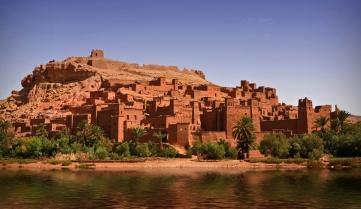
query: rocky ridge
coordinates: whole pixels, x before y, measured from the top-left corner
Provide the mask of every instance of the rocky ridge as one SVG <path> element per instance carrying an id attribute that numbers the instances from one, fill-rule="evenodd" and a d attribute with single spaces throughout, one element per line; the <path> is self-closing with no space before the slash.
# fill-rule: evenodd
<path id="1" fill-rule="evenodd" d="M 180 83 L 187 84 L 211 84 L 206 80 L 203 72 L 199 70 L 185 69 L 180 69 L 174 66 L 168 66 L 149 64 L 142 65 L 113 60 L 105 58 L 102 50 L 93 50 L 89 57 L 69 57 L 62 61 L 57 61 L 53 60 L 45 64 L 35 67 L 32 73 L 24 77 L 21 82 L 23 88 L 19 91 L 13 90 L 8 98 L 0 101 L 0 117 L 7 120 L 14 121 L 24 118 L 44 116 L 52 117 L 65 115 L 69 113 L 67 107 L 72 106 L 82 105 L 89 95 L 89 92 L 101 89 L 104 84 L 110 82 L 129 83 L 149 81 L 159 77 L 165 77 L 169 82 L 173 79 L 177 79 Z"/>

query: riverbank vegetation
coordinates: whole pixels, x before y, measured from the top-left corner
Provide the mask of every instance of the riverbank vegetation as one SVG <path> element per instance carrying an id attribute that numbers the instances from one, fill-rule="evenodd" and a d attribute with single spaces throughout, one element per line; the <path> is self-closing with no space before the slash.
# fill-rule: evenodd
<path id="1" fill-rule="evenodd" d="M 334 166 L 345 165 L 357 166 L 361 164 L 356 160 L 349 160 L 361 156 L 361 123 L 351 124 L 347 122 L 348 112 L 340 111 L 335 119 L 321 118 L 317 119 L 314 124 L 316 129 L 312 134 L 287 136 L 280 133 L 270 133 L 264 136 L 260 143 L 256 144 L 253 124 L 250 118 L 244 117 L 235 125 L 233 133 L 237 146 L 233 147 L 225 140 L 221 139 L 217 141 L 204 142 L 196 141 L 192 147 L 187 147 L 187 153 L 183 155 L 179 154 L 176 149 L 163 141 L 166 135 L 160 132 L 153 134 L 153 138 L 146 143 L 138 142 L 148 131 L 139 127 L 132 130 L 133 138 L 120 143 L 112 141 L 105 137 L 101 128 L 95 125 L 84 123 L 80 123 L 75 133 L 71 134 L 67 128 L 50 137 L 44 126 L 40 125 L 37 130 L 36 136 L 26 137 L 16 137 L 10 128 L 10 124 L 5 121 L 0 120 L 0 158 L 17 159 L 53 159 L 57 162 L 73 160 L 115 160 L 122 161 L 151 158 L 158 158 L 191 157 L 196 154 L 199 160 L 211 160 L 234 159 L 240 158 L 247 159 L 251 149 L 257 149 L 266 157 L 262 159 L 249 159 L 248 162 L 281 163 L 293 163 L 297 164 L 316 161 L 327 156 L 327 162 Z"/>
<path id="2" fill-rule="evenodd" d="M 330 121 L 328 118 L 321 117 L 315 121 L 316 131 L 309 135 L 295 135 L 291 137 L 286 137 L 285 135 L 277 133 L 273 133 L 266 135 L 260 143 L 259 149 L 261 153 L 265 155 L 283 159 L 288 158 L 307 158 L 313 160 L 318 160 L 325 154 L 338 158 L 351 157 L 361 157 L 361 124 L 360 122 L 353 124 L 347 123 L 346 120 L 349 114 L 344 111 L 340 111 L 335 119 Z M 331 124 L 328 127 L 327 124 Z"/>
<path id="3" fill-rule="evenodd" d="M 7 122 L 1 121 L 0 128 L 0 157 L 11 158 L 28 158 L 33 159 L 52 158 L 68 160 L 120 160 L 129 159 L 137 157 L 161 157 L 172 158 L 178 156 L 177 152 L 173 147 L 169 146 L 164 147 L 164 145 L 152 141 L 145 143 L 138 142 L 139 138 L 146 132 L 140 129 L 134 130 L 134 140 L 126 141 L 121 143 L 111 142 L 108 138 L 104 137 L 103 132 L 100 127 L 91 124 L 81 123 L 78 127 L 78 129 L 73 136 L 67 129 L 61 131 L 51 138 L 49 136 L 44 126 L 39 126 L 36 136 L 26 137 L 14 137 L 14 134 L 9 131 L 9 125 Z"/>

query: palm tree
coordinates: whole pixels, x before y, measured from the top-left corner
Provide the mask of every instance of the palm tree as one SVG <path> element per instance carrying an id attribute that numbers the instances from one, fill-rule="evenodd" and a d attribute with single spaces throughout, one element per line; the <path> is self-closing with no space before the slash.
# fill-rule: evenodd
<path id="1" fill-rule="evenodd" d="M 165 133 L 163 133 L 160 131 L 156 132 L 153 134 L 153 138 L 154 136 L 159 142 L 160 146 L 160 150 L 163 150 L 163 139 L 168 135 Z"/>
<path id="2" fill-rule="evenodd" d="M 243 118 L 239 120 L 233 128 L 233 135 L 237 141 L 237 147 L 241 149 L 240 150 L 242 153 L 244 159 L 248 158 L 249 154 L 249 149 L 254 140 L 254 128 L 253 123 L 251 118 L 247 117 L 243 117 Z"/>
<path id="3" fill-rule="evenodd" d="M 336 118 L 331 121 L 331 128 L 337 132 L 335 133 L 341 133 L 339 132 L 343 131 L 344 127 L 345 124 L 347 119 L 351 114 L 349 112 L 342 110 L 336 112 Z"/>
<path id="4" fill-rule="evenodd" d="M 147 132 L 144 128 L 138 127 L 137 128 L 133 128 L 132 131 L 133 136 L 135 141 L 138 143 L 139 139 L 143 137 Z"/>
<path id="5" fill-rule="evenodd" d="M 325 132 L 325 128 L 328 122 L 329 122 L 329 118 L 322 116 L 320 117 L 315 120 L 315 123 L 316 131 L 319 127 L 321 130 L 321 132 Z"/>
<path id="6" fill-rule="evenodd" d="M 86 121 L 81 121 L 77 127 L 78 131 L 76 133 L 77 140 L 81 142 L 83 144 L 89 147 L 93 146 L 95 144 L 99 141 L 104 137 L 103 132 L 103 130 L 98 126 L 92 124 L 88 124 Z"/>
<path id="7" fill-rule="evenodd" d="M 342 110 L 338 112 L 337 117 L 339 119 L 341 128 L 343 127 L 347 119 L 351 114 L 349 112 Z"/>

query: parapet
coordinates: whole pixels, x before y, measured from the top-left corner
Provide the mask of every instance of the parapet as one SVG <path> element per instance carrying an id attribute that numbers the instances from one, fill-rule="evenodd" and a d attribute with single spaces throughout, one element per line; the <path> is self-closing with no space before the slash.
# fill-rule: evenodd
<path id="1" fill-rule="evenodd" d="M 91 53 L 90 57 L 95 58 L 104 58 L 104 54 L 103 50 L 97 49 L 93 49 L 91 52 Z"/>
<path id="2" fill-rule="evenodd" d="M 311 100 L 306 97 L 303 99 L 299 99 L 298 105 L 299 107 L 302 106 L 307 106 L 312 107 L 312 100 Z"/>

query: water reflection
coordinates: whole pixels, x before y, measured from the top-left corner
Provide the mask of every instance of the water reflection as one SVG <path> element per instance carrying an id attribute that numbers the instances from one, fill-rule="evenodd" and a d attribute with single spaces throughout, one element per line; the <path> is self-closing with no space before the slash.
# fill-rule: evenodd
<path id="1" fill-rule="evenodd" d="M 333 171 L 327 170 L 275 171 L 237 171 L 233 170 L 224 172 L 198 171 L 184 169 L 158 170 L 138 171 L 105 172 L 93 171 L 14 171 L 0 170 L 0 202 L 1 208 L 94 208 L 98 207 L 115 208 L 241 208 L 361 208 L 361 170 Z"/>

